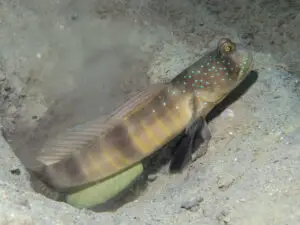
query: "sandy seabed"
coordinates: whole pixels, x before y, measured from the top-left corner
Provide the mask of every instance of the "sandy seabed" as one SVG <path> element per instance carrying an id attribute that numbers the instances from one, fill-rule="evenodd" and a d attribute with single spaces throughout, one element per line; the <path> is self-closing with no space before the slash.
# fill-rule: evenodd
<path id="1" fill-rule="evenodd" d="M 237 0 L 219 1 L 139 0 L 88 0 L 84 1 L 74 0 L 49 1 L 45 0 L 0 0 L 0 110 L 2 128 L 13 134 L 9 144 L 1 136 L 0 173 L 0 224 L 44 224 L 124 224 L 152 225 L 156 224 L 259 225 L 300 225 L 300 93 L 299 82 L 300 68 L 299 64 L 300 54 L 300 5 L 297 1 Z M 241 98 L 229 107 L 229 116 L 219 116 L 209 124 L 213 136 L 206 155 L 193 163 L 183 173 L 172 176 L 161 172 L 144 193 L 135 201 L 125 205 L 113 213 L 96 213 L 86 210 L 78 210 L 64 203 L 55 202 L 35 193 L 31 188 L 26 170 L 15 155 L 23 159 L 25 164 L 30 164 L 34 151 L 20 141 L 51 106 L 53 114 L 47 116 L 39 140 L 69 126 L 109 113 L 113 107 L 123 101 L 126 94 L 144 88 L 148 83 L 169 79 L 200 57 L 206 51 L 214 47 L 218 39 L 223 36 L 228 36 L 237 41 L 245 43 L 253 50 L 258 80 Z M 52 123 L 60 124 L 61 127 L 49 128 Z"/>

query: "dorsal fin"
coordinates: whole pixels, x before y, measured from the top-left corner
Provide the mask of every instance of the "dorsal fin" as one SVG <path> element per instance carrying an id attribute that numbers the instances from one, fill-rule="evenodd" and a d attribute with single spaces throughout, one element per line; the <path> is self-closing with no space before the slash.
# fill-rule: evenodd
<path id="1" fill-rule="evenodd" d="M 115 110 L 107 117 L 103 117 L 74 127 L 66 130 L 67 131 L 59 135 L 55 138 L 47 142 L 41 150 L 36 159 L 41 162 L 45 165 L 53 164 L 63 159 L 84 149 L 86 145 L 92 141 L 97 137 L 103 137 L 110 129 L 114 127 L 116 123 L 130 113 L 135 110 L 140 106 L 144 106 L 163 89 L 166 85 L 159 84 L 155 84 L 150 86 L 147 90 L 140 91 L 127 101 L 120 107 Z"/>

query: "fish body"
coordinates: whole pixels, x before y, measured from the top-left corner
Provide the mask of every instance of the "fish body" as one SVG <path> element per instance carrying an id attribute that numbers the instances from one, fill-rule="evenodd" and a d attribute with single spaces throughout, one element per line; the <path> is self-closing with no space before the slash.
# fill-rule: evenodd
<path id="1" fill-rule="evenodd" d="M 51 180 L 51 185 L 62 190 L 85 184 L 87 180 L 91 182 L 102 180 L 130 167 L 153 153 L 179 134 L 191 120 L 193 112 L 190 101 L 193 95 L 189 93 L 174 95 L 175 89 L 168 85 L 159 86 L 157 90 L 146 91 L 138 95 L 139 104 L 134 108 L 127 111 L 128 104 L 123 108 L 119 109 L 104 123 L 96 121 L 92 123 L 85 124 L 73 130 L 66 135 L 72 139 L 64 139 L 53 144 L 46 145 L 43 151 L 48 152 L 48 148 L 55 149 L 58 151 L 54 156 L 45 154 L 39 159 L 45 164 L 51 162 L 44 169 L 43 173 L 48 175 Z M 72 150 L 72 154 L 56 162 L 58 154 L 67 147 L 71 148 L 70 142 L 77 142 L 73 139 L 79 140 L 79 136 L 90 138 L 84 141 L 80 150 L 76 151 Z M 100 134 L 91 137 L 90 134 L 96 131 Z M 101 133 L 101 129 L 105 125 L 104 133 Z M 130 103 L 134 100 L 130 99 Z"/>
<path id="2" fill-rule="evenodd" d="M 207 114 L 235 88 L 246 76 L 250 71 L 252 63 L 252 56 L 250 52 L 226 38 L 221 38 L 215 51 L 210 52 L 183 71 L 168 83 L 160 85 L 152 85 L 146 90 L 137 94 L 115 111 L 105 120 L 95 120 L 71 129 L 46 143 L 37 158 L 44 166 L 39 172 L 43 180 L 58 190 L 67 192 L 73 188 L 104 181 L 127 171 L 135 165 L 158 150 L 192 125 L 200 118 L 205 118 Z"/>

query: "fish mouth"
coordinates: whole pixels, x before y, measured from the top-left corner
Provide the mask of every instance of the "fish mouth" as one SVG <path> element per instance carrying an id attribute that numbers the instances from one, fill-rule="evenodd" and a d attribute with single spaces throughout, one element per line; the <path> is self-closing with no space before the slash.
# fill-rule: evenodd
<path id="1" fill-rule="evenodd" d="M 253 55 L 250 51 L 245 58 L 246 63 L 244 67 L 239 71 L 237 79 L 240 81 L 244 79 L 249 72 L 251 71 L 253 63 Z"/>

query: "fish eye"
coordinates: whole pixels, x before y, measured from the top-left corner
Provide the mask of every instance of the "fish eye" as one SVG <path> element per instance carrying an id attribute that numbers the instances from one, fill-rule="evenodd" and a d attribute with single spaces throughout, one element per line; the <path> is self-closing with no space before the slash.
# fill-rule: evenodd
<path id="1" fill-rule="evenodd" d="M 222 52 L 228 54 L 235 50 L 235 46 L 234 43 L 227 42 L 223 43 L 223 44 L 221 48 Z"/>

